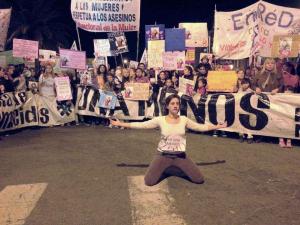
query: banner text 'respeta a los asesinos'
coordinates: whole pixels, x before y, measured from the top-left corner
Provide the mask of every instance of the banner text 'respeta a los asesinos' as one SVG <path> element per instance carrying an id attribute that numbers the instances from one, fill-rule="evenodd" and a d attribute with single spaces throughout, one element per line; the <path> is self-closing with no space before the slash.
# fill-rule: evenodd
<path id="1" fill-rule="evenodd" d="M 140 11 L 140 0 L 124 1 L 112 1 L 96 0 L 88 1 L 72 0 L 71 8 L 72 16 L 74 20 L 80 28 L 84 29 L 88 31 L 97 32 L 103 32 L 126 31 L 139 31 Z"/>

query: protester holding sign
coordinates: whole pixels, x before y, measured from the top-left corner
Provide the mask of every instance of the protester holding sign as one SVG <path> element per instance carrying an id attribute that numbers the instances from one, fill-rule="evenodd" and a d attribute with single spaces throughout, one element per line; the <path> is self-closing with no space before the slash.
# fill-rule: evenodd
<path id="1" fill-rule="evenodd" d="M 151 129 L 159 127 L 161 130 L 161 139 L 158 145 L 158 151 L 149 167 L 146 175 L 145 176 L 145 185 L 152 186 L 158 183 L 161 176 L 168 167 L 173 166 L 180 168 L 188 177 L 191 182 L 200 184 L 204 182 L 203 176 L 197 167 L 186 155 L 186 137 L 185 132 L 186 128 L 198 131 L 208 131 L 227 127 L 227 123 L 215 125 L 205 125 L 196 123 L 184 116 L 180 116 L 178 115 L 180 108 L 180 96 L 173 94 L 166 99 L 167 110 L 168 112 L 167 116 L 163 116 L 157 117 L 149 121 L 138 123 L 139 122 L 131 123 L 123 123 L 119 121 L 110 120 L 112 125 L 128 128 L 141 129 Z"/>

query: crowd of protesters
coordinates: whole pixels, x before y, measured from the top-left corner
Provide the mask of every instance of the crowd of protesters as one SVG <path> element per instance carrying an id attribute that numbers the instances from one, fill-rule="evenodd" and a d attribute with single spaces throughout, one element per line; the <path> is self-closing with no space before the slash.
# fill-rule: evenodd
<path id="1" fill-rule="evenodd" d="M 33 68 L 29 68 L 24 65 L 20 66 L 9 65 L 5 68 L 0 67 L 0 95 L 6 92 L 23 91 L 30 91 L 45 97 L 56 97 L 54 77 L 58 76 L 68 76 L 70 79 L 71 88 L 73 95 L 73 104 L 75 104 L 76 100 L 78 86 L 89 86 L 93 88 L 115 92 L 118 96 L 125 88 L 127 83 L 133 82 L 140 83 L 149 83 L 153 94 L 151 98 L 157 98 L 158 94 L 175 93 L 179 90 L 179 77 L 196 81 L 192 95 L 199 94 L 203 96 L 208 94 L 207 88 L 207 78 L 209 70 L 221 70 L 220 66 L 214 66 L 214 64 L 210 64 L 207 57 L 203 57 L 199 65 L 195 67 L 188 65 L 185 66 L 183 71 L 169 71 L 161 70 L 157 75 L 155 70 L 146 68 L 146 64 L 140 63 L 137 68 L 129 68 L 122 66 L 118 66 L 115 68 L 108 68 L 104 65 L 96 66 L 95 64 L 84 73 L 76 73 L 72 74 L 67 71 L 61 70 L 56 71 L 51 63 L 38 67 L 41 69 Z M 236 69 L 238 80 L 233 92 L 254 92 L 257 94 L 264 92 L 268 92 L 272 94 L 288 92 L 289 93 L 300 93 L 299 79 L 300 73 L 300 64 L 290 62 L 284 59 L 275 59 L 267 58 L 262 66 L 256 66 Z M 79 122 L 86 124 L 87 126 L 103 124 L 102 125 L 111 127 L 108 120 L 87 116 L 79 116 Z M 253 143 L 253 136 L 250 132 L 246 134 L 240 133 L 238 139 L 242 142 L 246 140 L 249 144 Z M 281 137 L 278 144 L 282 147 L 292 147 L 290 139 L 285 140 Z M 227 132 L 221 131 L 215 131 L 212 136 L 216 137 L 220 135 L 225 137 Z M 62 104 L 71 104 L 70 100 Z"/>

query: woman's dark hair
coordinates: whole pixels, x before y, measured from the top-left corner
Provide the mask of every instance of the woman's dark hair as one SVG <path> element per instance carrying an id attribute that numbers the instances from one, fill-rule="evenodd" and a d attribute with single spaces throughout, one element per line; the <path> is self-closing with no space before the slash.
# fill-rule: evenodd
<path id="1" fill-rule="evenodd" d="M 103 78 L 106 83 L 107 79 L 108 70 L 106 66 L 107 65 L 102 64 L 100 65 L 99 65 L 97 69 L 97 73 L 98 75 L 103 74 Z M 101 73 L 100 68 L 100 67 L 104 67 L 105 69 L 104 73 Z"/>
<path id="2" fill-rule="evenodd" d="M 190 66 L 185 66 L 185 67 L 189 72 L 190 75 L 193 75 L 193 68 Z"/>
<path id="3" fill-rule="evenodd" d="M 169 109 L 168 111 L 167 107 L 170 103 L 172 99 L 177 98 L 179 101 L 179 105 L 180 103 L 180 96 L 177 94 L 172 94 L 168 96 L 165 100 L 165 110 L 164 110 L 166 115 L 167 114 L 169 113 Z"/>
<path id="4" fill-rule="evenodd" d="M 198 82 L 201 80 L 205 88 L 207 85 L 207 80 L 205 78 L 199 77 L 198 78 L 195 84 L 194 91 L 196 91 L 196 93 L 199 87 Z"/>

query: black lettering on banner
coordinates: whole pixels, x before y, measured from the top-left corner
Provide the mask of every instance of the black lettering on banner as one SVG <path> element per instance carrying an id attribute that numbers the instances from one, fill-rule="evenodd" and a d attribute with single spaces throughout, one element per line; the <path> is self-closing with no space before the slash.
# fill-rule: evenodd
<path id="1" fill-rule="evenodd" d="M 90 88 L 88 88 L 80 87 L 82 94 L 79 99 L 78 102 L 81 103 L 82 101 L 82 104 L 78 105 L 78 110 L 86 110 L 88 102 L 88 97 L 90 90 Z"/>
<path id="2" fill-rule="evenodd" d="M 14 114 L 12 115 L 14 115 L 13 122 L 14 126 L 18 126 L 20 123 L 20 121 L 18 117 L 19 117 L 19 110 L 14 110 Z"/>
<path id="3" fill-rule="evenodd" d="M 13 104 L 12 100 L 9 94 L 3 94 L 1 95 L 0 96 L 0 107 L 11 107 Z"/>
<path id="4" fill-rule="evenodd" d="M 29 110 L 28 109 L 25 113 L 25 117 L 26 123 L 37 122 L 37 111 L 35 106 L 31 106 L 31 111 Z"/>
<path id="5" fill-rule="evenodd" d="M 2 112 L 0 124 L 0 127 L 4 129 L 8 128 L 9 121 L 11 120 L 11 113 L 7 112 L 3 113 L 5 112 Z"/>
<path id="6" fill-rule="evenodd" d="M 98 90 L 93 90 L 94 92 L 91 100 L 89 104 L 89 111 L 91 112 L 95 112 L 95 108 L 97 104 L 97 102 L 98 102 L 100 98 L 100 94 Z"/>
<path id="7" fill-rule="evenodd" d="M 183 115 L 187 116 L 187 108 L 189 105 L 197 122 L 203 124 L 205 123 L 205 105 L 207 98 L 206 96 L 201 97 L 198 103 L 198 108 L 197 106 L 193 99 L 193 97 L 186 95 L 182 95 L 181 97 L 180 114 Z"/>
<path id="8" fill-rule="evenodd" d="M 252 114 L 256 115 L 257 120 L 255 126 L 250 125 L 250 116 L 245 114 L 240 114 L 239 117 L 240 123 L 246 128 L 250 130 L 262 130 L 268 123 L 268 117 L 264 112 L 254 108 L 251 105 L 251 96 L 255 95 L 253 93 L 248 93 L 242 97 L 240 103 L 240 107 L 245 111 Z M 258 99 L 258 101 L 257 108 L 262 109 L 270 109 L 270 101 L 267 95 L 263 94 L 261 94 Z"/>
<path id="9" fill-rule="evenodd" d="M 14 101 L 16 106 L 18 106 L 25 103 L 27 99 L 26 92 L 19 92 L 13 95 L 13 97 Z"/>
<path id="10" fill-rule="evenodd" d="M 138 116 L 145 116 L 145 101 L 138 101 Z"/>
<path id="11" fill-rule="evenodd" d="M 154 115 L 155 117 L 159 116 L 159 107 L 157 99 L 158 101 L 158 93 L 156 92 L 152 92 L 152 94 L 149 99 L 149 101 L 147 101 L 147 107 L 150 108 L 153 103 L 154 105 Z"/>
<path id="12" fill-rule="evenodd" d="M 125 116 L 130 116 L 128 108 L 124 99 L 122 95 L 117 95 L 117 98 L 119 102 L 120 108 Z M 117 109 L 118 108 L 114 109 L 117 110 Z"/>
<path id="13" fill-rule="evenodd" d="M 295 122 L 300 122 L 300 108 L 296 108 L 295 111 Z M 300 133 L 299 135 L 300 129 L 300 124 L 296 124 L 295 127 L 295 137 L 300 137 Z"/>
<path id="14" fill-rule="evenodd" d="M 46 108 L 42 108 L 38 111 L 40 112 L 39 121 L 44 124 L 47 124 L 49 121 L 50 120 L 49 115 L 49 110 Z"/>
<path id="15" fill-rule="evenodd" d="M 235 99 L 233 94 L 225 94 L 219 93 L 221 94 L 215 94 L 211 95 L 211 97 L 208 103 L 208 106 L 209 120 L 212 124 L 216 125 L 218 124 L 217 117 L 217 107 L 216 105 L 218 100 L 220 96 L 225 96 L 226 100 L 225 105 L 225 122 L 226 120 L 229 128 L 232 124 L 233 125 L 235 118 Z"/>

